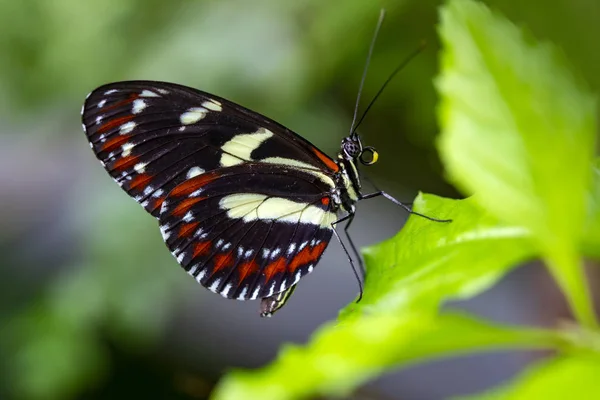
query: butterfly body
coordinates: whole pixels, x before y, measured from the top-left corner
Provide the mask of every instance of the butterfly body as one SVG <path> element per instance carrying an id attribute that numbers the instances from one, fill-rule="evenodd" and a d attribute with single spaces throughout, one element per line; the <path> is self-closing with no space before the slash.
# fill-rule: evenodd
<path id="1" fill-rule="evenodd" d="M 82 112 L 83 126 L 93 151 L 114 180 L 149 213 L 157 218 L 164 241 L 180 265 L 203 286 L 228 298 L 243 300 L 262 298 L 262 315 L 269 315 L 283 305 L 300 279 L 314 269 L 334 233 L 333 226 L 343 215 L 354 215 L 356 202 L 361 198 L 361 186 L 357 166 L 358 161 L 368 165 L 361 157 L 368 149 L 376 161 L 376 153 L 371 148 L 363 148 L 357 135 L 350 135 L 342 141 L 342 147 L 335 161 L 300 136 L 270 119 L 222 98 L 184 86 L 164 82 L 130 81 L 103 85 L 87 96 Z"/>

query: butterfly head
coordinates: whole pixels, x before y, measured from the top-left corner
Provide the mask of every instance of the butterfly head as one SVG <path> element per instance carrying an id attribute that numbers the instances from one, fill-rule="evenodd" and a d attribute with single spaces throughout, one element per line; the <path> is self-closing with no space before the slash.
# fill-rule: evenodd
<path id="1" fill-rule="evenodd" d="M 358 135 L 352 135 L 343 139 L 342 142 L 340 155 L 345 159 L 353 162 L 360 161 L 364 165 L 372 165 L 376 163 L 378 159 L 378 152 L 372 147 L 368 146 L 364 147 Z"/>

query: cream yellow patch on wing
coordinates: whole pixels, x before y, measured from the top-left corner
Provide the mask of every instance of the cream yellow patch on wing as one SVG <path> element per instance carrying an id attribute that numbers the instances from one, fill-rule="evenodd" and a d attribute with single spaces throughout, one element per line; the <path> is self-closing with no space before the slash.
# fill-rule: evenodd
<path id="1" fill-rule="evenodd" d="M 207 109 L 200 107 L 194 107 L 196 108 L 191 108 L 185 112 L 180 116 L 180 122 L 184 125 L 189 125 L 197 122 L 205 117 L 208 111 Z"/>
<path id="2" fill-rule="evenodd" d="M 220 162 L 222 167 L 227 167 L 239 164 L 245 161 L 251 161 L 251 153 L 261 145 L 266 140 L 273 136 L 273 132 L 264 128 L 260 128 L 254 133 L 236 135 L 222 146 L 221 150 L 223 151 Z"/>
<path id="3" fill-rule="evenodd" d="M 292 159 L 280 157 L 271 157 L 260 160 L 262 162 L 288 166 L 300 168 L 306 172 L 311 174 L 317 177 L 322 181 L 331 187 L 335 187 L 335 184 L 332 178 L 325 174 L 315 167 L 307 163 L 300 161 Z"/>
<path id="4" fill-rule="evenodd" d="M 248 193 L 246 194 L 236 194 L 223 197 L 220 202 L 220 207 L 227 211 L 228 217 L 235 219 L 243 218 L 244 222 L 249 222 L 259 220 L 263 220 L 267 221 L 274 220 L 281 222 L 319 225 L 323 227 L 330 227 L 330 223 L 334 221 L 336 216 L 332 213 L 310 204 L 295 202 L 285 198 L 277 197 L 270 197 L 266 195 Z"/>
<path id="5" fill-rule="evenodd" d="M 212 111 L 214 111 L 218 112 L 222 111 L 222 107 L 221 103 L 215 100 L 209 100 L 211 101 L 206 101 L 202 103 L 202 107 L 203 107 Z"/>
<path id="6" fill-rule="evenodd" d="M 227 215 L 231 218 L 237 219 L 246 217 L 250 213 L 254 213 L 259 206 L 267 197 L 267 196 L 260 194 L 245 193 L 243 194 L 236 194 L 223 197 L 220 201 L 219 204 L 222 209 L 228 210 Z"/>

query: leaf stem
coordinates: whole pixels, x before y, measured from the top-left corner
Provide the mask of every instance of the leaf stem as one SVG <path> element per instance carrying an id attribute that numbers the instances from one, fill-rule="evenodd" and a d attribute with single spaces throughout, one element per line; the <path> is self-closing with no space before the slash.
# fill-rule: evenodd
<path id="1" fill-rule="evenodd" d="M 585 269 L 582 260 L 573 252 L 572 254 L 552 257 L 547 258 L 546 261 L 553 275 L 564 294 L 576 320 L 583 326 L 590 329 L 598 329 L 598 323 L 591 297 L 590 291 L 586 281 Z"/>

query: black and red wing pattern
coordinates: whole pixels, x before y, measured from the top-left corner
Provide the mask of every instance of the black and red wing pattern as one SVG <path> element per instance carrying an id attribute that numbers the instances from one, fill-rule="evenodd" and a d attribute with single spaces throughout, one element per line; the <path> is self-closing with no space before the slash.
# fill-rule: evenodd
<path id="1" fill-rule="evenodd" d="M 294 160 L 299 168 L 312 169 L 330 175 L 339 170 L 336 163 L 306 140 L 279 124 L 266 117 L 221 98 L 187 87 L 170 83 L 147 81 L 128 81 L 104 85 L 93 91 L 86 100 L 82 112 L 83 126 L 95 154 L 116 182 L 151 214 L 158 218 L 162 203 L 171 190 L 191 177 L 237 163 L 262 161 L 277 164 L 282 160 Z M 258 133 L 256 145 L 248 147 L 248 141 L 233 143 L 235 136 Z"/>
<path id="2" fill-rule="evenodd" d="M 330 196 L 330 186 L 318 177 L 303 170 L 284 166 L 261 163 L 246 163 L 205 173 L 187 180 L 173 189 L 162 204 L 159 221 L 165 242 L 184 269 L 205 287 L 226 297 L 243 300 L 268 297 L 292 287 L 304 275 L 312 271 L 327 246 L 332 235 L 331 224 L 335 219 Z"/>

